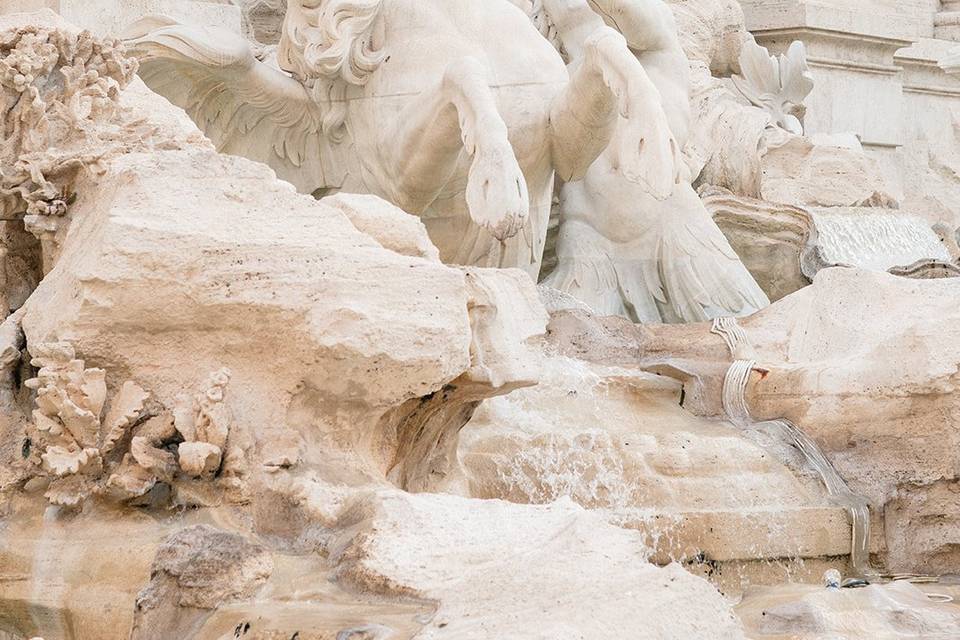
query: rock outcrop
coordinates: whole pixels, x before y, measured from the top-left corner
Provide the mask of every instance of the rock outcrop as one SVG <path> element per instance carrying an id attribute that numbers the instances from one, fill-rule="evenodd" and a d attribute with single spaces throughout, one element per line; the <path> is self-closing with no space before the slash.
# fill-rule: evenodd
<path id="1" fill-rule="evenodd" d="M 159 547 L 151 568 L 151 581 L 137 596 L 135 622 L 130 636 L 132 640 L 162 640 L 171 636 L 186 637 L 198 626 L 198 622 L 218 607 L 250 598 L 266 583 L 273 570 L 273 564 L 269 551 L 263 546 L 249 542 L 239 535 L 218 530 L 208 525 L 195 525 L 184 528 L 167 538 Z"/>
<path id="2" fill-rule="evenodd" d="M 685 408 L 701 416 L 727 416 L 722 399 L 725 376 L 734 358 L 755 362 L 746 383 L 745 406 L 755 421 L 787 418 L 812 437 L 853 491 L 869 499 L 874 527 L 872 552 L 878 565 L 892 571 L 920 572 L 957 565 L 952 539 L 960 533 L 951 516 L 924 517 L 934 512 L 950 514 L 951 492 L 957 483 L 956 434 L 957 415 L 956 389 L 960 358 L 952 338 L 960 280 L 910 280 L 887 274 L 847 268 L 821 270 L 811 286 L 788 296 L 767 310 L 741 322 L 740 345 L 732 356 L 729 342 L 705 325 L 642 327 L 588 317 L 581 312 L 564 312 L 553 319 L 550 333 L 563 333 L 564 353 L 610 365 L 638 367 L 673 377 L 684 385 Z"/>
<path id="3" fill-rule="evenodd" d="M 69 434 L 73 442 L 38 443 L 52 473 L 82 474 L 98 456 L 104 466 L 84 498 L 47 509 L 41 482 L 5 472 L 2 496 L 12 527 L 4 529 L 0 554 L 24 579 L 0 585 L 0 602 L 17 604 L 2 628 L 20 636 L 103 638 L 154 638 L 174 627 L 179 637 L 219 638 L 228 633 L 320 637 L 360 637 L 397 624 L 371 604 L 412 596 L 415 610 L 437 612 L 403 622 L 433 637 L 632 636 L 641 623 L 650 637 L 742 637 L 730 607 L 709 583 L 674 566 L 662 570 L 648 563 L 644 539 L 566 503 L 543 508 L 427 493 L 462 475 L 457 451 L 460 430 L 483 400 L 534 384 L 539 376 L 534 351 L 548 321 L 533 282 L 521 271 L 450 267 L 440 263 L 420 221 L 379 200 L 340 195 L 323 203 L 299 194 L 264 165 L 217 153 L 180 111 L 125 77 L 103 96 L 104 108 L 74 113 L 79 126 L 49 133 L 51 150 L 62 137 L 95 162 L 72 163 L 68 174 L 43 174 L 64 193 L 52 242 L 37 247 L 46 275 L 3 331 L 10 346 L 3 439 L 4 468 L 16 469 L 35 401 L 46 433 Z M 332 571 L 351 612 L 366 612 L 357 624 L 315 615 L 309 591 L 277 596 L 299 578 L 312 581 Z M 90 37 L 55 21 L 49 13 L 5 18 L 2 43 L 45 24 L 49 39 L 82 44 Z M 30 353 L 42 368 L 33 387 L 73 405 L 36 400 L 15 374 Z M 8 189 L 11 214 L 54 202 L 40 190 Z M 34 82 L 50 100 L 66 99 L 52 78 L 64 67 L 54 60 Z M 586 597 L 601 608 L 587 618 L 573 605 L 558 617 L 557 599 L 572 604 Z M 87 430 L 74 435 L 66 405 L 82 409 Z M 525 550 L 529 572 L 517 571 L 506 552 Z M 287 616 L 250 618 L 254 610 L 287 612 Z M 290 619 L 306 620 L 304 628 L 287 629 Z M 488 571 L 471 564 L 465 546 Z M 697 616 L 680 615 L 693 602 Z M 125 564 L 122 572 L 103 559 Z"/>
<path id="4" fill-rule="evenodd" d="M 744 637 L 726 602 L 713 588 L 674 565 L 661 570 L 646 562 L 646 548 L 640 535 L 611 525 L 567 501 L 536 507 L 447 496 L 406 495 L 391 493 L 364 498 L 343 511 L 344 532 L 331 547 L 340 577 L 366 591 L 430 598 L 439 602 L 437 612 L 417 637 L 433 639 L 482 639 L 496 637 L 552 638 L 575 637 L 598 639 L 618 636 L 657 639 Z M 589 617 L 574 613 L 585 602 L 592 603 Z"/>

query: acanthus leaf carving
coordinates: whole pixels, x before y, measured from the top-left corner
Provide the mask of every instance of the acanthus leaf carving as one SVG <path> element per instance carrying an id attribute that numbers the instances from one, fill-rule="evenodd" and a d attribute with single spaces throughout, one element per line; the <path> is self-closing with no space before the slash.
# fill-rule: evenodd
<path id="1" fill-rule="evenodd" d="M 804 101 L 814 87 L 812 77 L 807 66 L 805 45 L 800 41 L 793 42 L 784 55 L 772 56 L 766 48 L 759 45 L 751 37 L 743 46 L 740 55 L 741 74 L 732 76 L 733 83 L 741 94 L 753 105 L 766 111 L 776 125 L 796 135 L 803 135 L 803 126 L 796 114 L 802 111 Z"/>

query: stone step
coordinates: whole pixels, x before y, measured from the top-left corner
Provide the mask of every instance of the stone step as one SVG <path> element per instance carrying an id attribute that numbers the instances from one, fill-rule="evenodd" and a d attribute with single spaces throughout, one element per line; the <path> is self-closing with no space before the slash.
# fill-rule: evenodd
<path id="1" fill-rule="evenodd" d="M 683 511 L 656 513 L 622 521 L 621 525 L 645 533 L 654 552 L 651 561 L 662 564 L 700 559 L 719 562 L 831 557 L 850 555 L 851 529 L 846 511 L 840 507 L 768 507 L 759 509 Z"/>
<path id="2" fill-rule="evenodd" d="M 706 579 L 728 597 L 740 597 L 750 586 L 779 584 L 785 582 L 819 583 L 826 569 L 837 569 L 844 575 L 848 575 L 851 544 L 851 529 L 846 511 L 839 507 L 772 507 L 746 510 L 713 510 L 661 513 L 639 519 L 622 521 L 621 525 L 645 533 L 653 550 L 651 562 L 662 565 L 678 562 L 689 571 Z"/>

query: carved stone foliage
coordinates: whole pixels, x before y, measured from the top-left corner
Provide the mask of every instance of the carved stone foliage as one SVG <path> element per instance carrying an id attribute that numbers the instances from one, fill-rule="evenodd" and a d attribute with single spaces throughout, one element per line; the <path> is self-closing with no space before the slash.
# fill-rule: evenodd
<path id="1" fill-rule="evenodd" d="M 797 114 L 802 116 L 803 102 L 813 89 L 813 79 L 808 69 L 804 44 L 800 41 L 793 42 L 785 54 L 772 57 L 767 50 L 751 38 L 744 44 L 739 57 L 741 74 L 732 77 L 735 86 L 750 103 L 765 110 L 777 125 L 796 135 L 804 134 L 803 124 Z"/>
<path id="2" fill-rule="evenodd" d="M 234 419 L 229 407 L 224 402 L 226 390 L 231 376 L 230 370 L 224 368 L 210 375 L 204 389 L 192 398 L 182 397 L 174 409 L 174 426 L 184 441 L 178 447 L 180 468 L 187 475 L 197 478 L 211 478 L 221 471 L 235 473 L 242 473 L 243 450 L 236 448 L 228 450 L 229 438 Z"/>
<path id="3" fill-rule="evenodd" d="M 118 146 L 108 123 L 116 108 L 120 92 L 133 78 L 137 68 L 136 60 L 126 57 L 122 46 L 116 39 L 97 39 L 86 31 L 78 33 L 54 28 L 25 26 L 4 32 L 0 41 L 0 113 L 3 137 L 0 147 L 0 213 L 6 218 L 25 211 L 24 222 L 28 230 L 46 243 L 54 242 L 71 202 L 75 198 L 74 183 L 81 168 L 95 165 L 107 150 Z"/>
<path id="4" fill-rule="evenodd" d="M 110 456 L 127 435 L 131 427 L 143 414 L 145 402 L 149 394 L 132 381 L 125 382 L 113 397 L 109 410 L 105 411 L 107 396 L 106 374 L 103 369 L 85 367 L 84 361 L 76 358 L 73 347 L 66 342 L 31 345 L 32 365 L 40 368 L 36 377 L 27 381 L 26 386 L 36 391 L 36 406 L 24 451 L 32 462 L 38 466 L 37 474 L 51 479 L 45 495 L 52 504 L 76 506 L 91 494 L 100 491 Z"/>
<path id="5" fill-rule="evenodd" d="M 123 382 L 109 403 L 105 370 L 86 367 L 68 342 L 32 344 L 32 365 L 39 368 L 37 376 L 24 383 L 36 393 L 36 402 L 23 451 L 36 476 L 48 481 L 45 497 L 53 504 L 75 507 L 92 495 L 102 495 L 108 499 L 128 501 L 140 498 L 161 482 L 177 487 L 182 478 L 210 480 L 219 475 L 237 477 L 244 474 L 246 460 L 243 448 L 229 438 L 233 421 L 230 409 L 222 402 L 230 374 L 224 369 L 212 374 L 205 388 L 195 396 L 184 396 L 172 411 L 151 411 L 145 406 L 150 394 L 133 381 Z"/>

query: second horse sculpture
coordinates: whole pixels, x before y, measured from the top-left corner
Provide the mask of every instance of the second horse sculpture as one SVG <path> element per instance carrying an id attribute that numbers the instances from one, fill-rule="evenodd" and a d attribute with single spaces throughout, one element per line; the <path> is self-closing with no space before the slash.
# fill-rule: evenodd
<path id="1" fill-rule="evenodd" d="M 275 67 L 256 59 L 245 39 L 226 30 L 191 27 L 161 18 L 146 18 L 128 32 L 128 44 L 141 61 L 141 75 L 149 86 L 185 109 L 222 151 L 265 162 L 303 192 L 321 194 L 343 191 L 375 194 L 422 218 L 445 263 L 518 268 L 538 277 L 556 175 L 567 181 L 582 177 L 602 151 L 613 172 L 655 198 L 668 198 L 680 176 L 681 159 L 655 87 L 619 32 L 598 21 L 575 25 L 581 47 L 577 64 L 569 72 L 557 50 L 538 32 L 528 14 L 507 0 L 289 0 Z M 557 24 L 576 20 L 576 3 L 568 0 L 543 0 L 543 8 Z"/>

